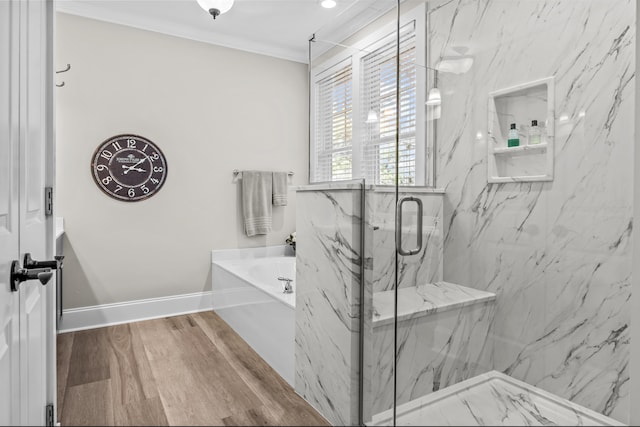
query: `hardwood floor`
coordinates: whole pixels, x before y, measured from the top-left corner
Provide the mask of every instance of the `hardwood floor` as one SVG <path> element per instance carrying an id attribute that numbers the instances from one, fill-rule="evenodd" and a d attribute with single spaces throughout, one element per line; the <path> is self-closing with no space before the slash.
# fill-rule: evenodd
<path id="1" fill-rule="evenodd" d="M 187 315 L 146 321 L 57 335 L 58 412 L 61 425 L 275 425 L 329 425 L 327 421 L 309 405 L 217 315 L 211 311 Z"/>

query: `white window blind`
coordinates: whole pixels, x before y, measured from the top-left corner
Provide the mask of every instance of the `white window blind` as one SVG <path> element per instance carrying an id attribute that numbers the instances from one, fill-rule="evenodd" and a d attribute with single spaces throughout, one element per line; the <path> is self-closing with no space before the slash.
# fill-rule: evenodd
<path id="1" fill-rule="evenodd" d="M 362 133 L 362 158 L 363 176 L 369 181 L 381 185 L 395 185 L 396 137 L 396 57 L 397 49 L 395 33 L 382 41 L 378 48 L 362 58 L 361 99 L 362 104 L 361 113 L 363 123 L 372 111 L 379 119 L 375 122 L 366 123 Z M 417 89 L 415 25 L 411 24 L 403 27 L 400 34 L 400 81 L 399 90 L 400 112 L 399 128 L 400 132 L 398 156 L 398 181 L 400 185 L 416 185 L 416 93 Z"/>
<path id="2" fill-rule="evenodd" d="M 352 169 L 353 161 L 353 122 L 352 65 L 350 63 L 336 69 L 327 76 L 318 81 L 315 86 L 315 166 L 314 181 L 331 181 L 351 179 L 353 175 Z"/>
<path id="3" fill-rule="evenodd" d="M 428 185 L 429 180 L 427 168 L 429 144 L 427 134 L 429 125 L 425 117 L 425 94 L 417 89 L 428 87 L 426 67 L 417 65 L 426 63 L 424 20 L 425 14 L 423 9 L 417 8 L 403 17 L 404 23 L 399 34 L 400 52 L 399 93 L 397 97 L 397 75 L 396 70 L 397 40 L 396 32 L 391 26 L 377 31 L 355 45 L 353 49 L 338 52 L 334 57 L 312 69 L 313 80 L 312 101 L 312 173 L 311 178 L 313 182 L 333 181 L 357 178 L 365 178 L 367 182 L 377 185 L 396 185 L 396 104 L 399 99 L 399 120 L 398 184 L 402 186 Z"/>

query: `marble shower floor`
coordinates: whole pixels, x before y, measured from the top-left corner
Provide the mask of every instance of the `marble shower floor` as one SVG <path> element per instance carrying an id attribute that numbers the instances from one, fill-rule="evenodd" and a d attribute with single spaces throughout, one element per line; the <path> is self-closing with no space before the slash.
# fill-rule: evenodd
<path id="1" fill-rule="evenodd" d="M 496 371 L 491 371 L 399 406 L 397 410 L 397 425 L 410 426 L 514 426 L 547 425 L 573 426 L 582 425 L 625 425 L 615 420 Z M 373 425 L 392 425 L 392 413 L 390 409 L 374 417 Z"/>

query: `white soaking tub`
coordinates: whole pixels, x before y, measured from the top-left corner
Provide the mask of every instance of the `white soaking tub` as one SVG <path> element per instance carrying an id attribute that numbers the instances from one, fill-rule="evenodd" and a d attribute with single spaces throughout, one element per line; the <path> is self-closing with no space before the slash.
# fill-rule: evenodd
<path id="1" fill-rule="evenodd" d="M 295 257 L 286 246 L 264 248 L 212 251 L 212 290 L 213 310 L 226 322 L 269 364 L 290 384 L 293 385 L 295 368 L 294 364 L 295 342 L 295 306 L 296 276 Z M 284 282 L 279 277 L 290 278 L 294 293 L 284 293 Z"/>

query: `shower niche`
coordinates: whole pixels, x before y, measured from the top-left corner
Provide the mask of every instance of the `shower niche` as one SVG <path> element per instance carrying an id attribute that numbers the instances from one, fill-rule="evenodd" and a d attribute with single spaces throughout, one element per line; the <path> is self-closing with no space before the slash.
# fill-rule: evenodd
<path id="1" fill-rule="evenodd" d="M 488 142 L 487 146 L 488 160 L 488 183 L 544 181 L 553 181 L 554 142 L 554 78 L 550 77 L 490 92 L 488 104 Z M 520 142 L 518 146 L 509 147 L 507 142 L 510 126 L 515 122 Z M 540 131 L 540 142 L 534 143 L 529 138 L 532 120 L 537 120 Z"/>

